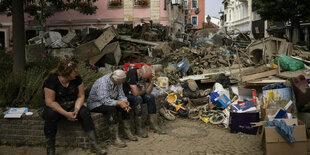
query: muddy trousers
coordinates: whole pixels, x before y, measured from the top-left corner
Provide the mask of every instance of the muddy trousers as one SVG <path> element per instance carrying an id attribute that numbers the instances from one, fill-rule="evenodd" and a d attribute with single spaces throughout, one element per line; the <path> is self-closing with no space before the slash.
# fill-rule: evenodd
<path id="1" fill-rule="evenodd" d="M 128 113 L 121 108 L 122 107 L 116 106 L 110 106 L 102 105 L 100 106 L 95 108 L 90 111 L 92 112 L 101 113 L 105 115 L 107 115 L 108 119 L 108 124 L 110 125 L 114 125 L 118 123 L 119 123 L 120 119 L 124 120 L 128 120 L 129 118 L 129 113 Z M 121 112 L 122 116 L 121 117 L 123 118 L 116 118 L 118 117 L 117 114 L 119 112 Z"/>
<path id="2" fill-rule="evenodd" d="M 57 124 L 60 119 L 65 118 L 64 116 L 55 111 L 48 107 L 44 107 L 43 115 L 44 121 L 45 119 L 44 130 L 45 136 L 55 136 L 57 132 Z M 93 121 L 91 117 L 90 112 L 85 106 L 82 106 L 79 111 L 77 117 L 78 121 L 81 123 L 84 130 L 84 131 L 89 132 L 87 131 L 95 130 Z M 72 111 L 74 110 L 74 106 L 72 106 L 69 108 L 64 110 L 68 111 Z"/>
<path id="3" fill-rule="evenodd" d="M 156 114 L 156 106 L 155 99 L 154 95 L 150 94 L 144 94 L 146 95 L 138 96 L 130 95 L 126 95 L 127 98 L 130 103 L 130 105 L 134 110 L 135 115 L 138 116 L 142 116 L 142 104 L 145 103 L 147 104 L 148 110 L 148 114 Z"/>

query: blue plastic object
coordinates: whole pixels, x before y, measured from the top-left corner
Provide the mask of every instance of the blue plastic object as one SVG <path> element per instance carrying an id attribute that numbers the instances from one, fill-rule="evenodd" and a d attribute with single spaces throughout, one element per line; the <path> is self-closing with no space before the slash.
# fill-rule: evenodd
<path id="1" fill-rule="evenodd" d="M 188 58 L 183 57 L 185 58 L 182 58 L 182 60 L 176 64 L 177 67 L 181 72 L 186 73 L 188 71 L 189 67 L 189 63 L 187 59 Z"/>
<path id="2" fill-rule="evenodd" d="M 215 99 L 215 102 L 212 104 L 214 104 L 218 107 L 222 107 L 226 108 L 231 102 L 229 98 L 224 94 Z"/>
<path id="3" fill-rule="evenodd" d="M 216 92 L 212 92 L 208 95 L 210 95 L 211 101 L 213 104 L 215 101 L 215 99 L 219 97 L 219 94 Z"/>

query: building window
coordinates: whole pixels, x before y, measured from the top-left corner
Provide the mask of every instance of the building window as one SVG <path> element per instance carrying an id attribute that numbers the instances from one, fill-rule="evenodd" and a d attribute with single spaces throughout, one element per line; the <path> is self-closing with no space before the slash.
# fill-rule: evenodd
<path id="1" fill-rule="evenodd" d="M 36 4 L 36 0 L 27 0 L 23 2 L 25 3 L 23 4 L 27 5 L 32 4 Z"/>
<path id="2" fill-rule="evenodd" d="M 194 9 L 198 8 L 198 4 L 197 0 L 192 0 L 191 8 Z"/>
<path id="3" fill-rule="evenodd" d="M 122 7 L 123 3 L 122 4 L 122 0 L 109 0 L 108 3 L 109 8 Z"/>
<path id="4" fill-rule="evenodd" d="M 183 4 L 185 9 L 189 8 L 188 7 L 188 1 L 184 1 Z"/>
<path id="5" fill-rule="evenodd" d="M 149 5 L 149 0 L 134 0 L 134 5 L 140 7 L 148 7 Z"/>
<path id="6" fill-rule="evenodd" d="M 191 19 L 193 27 L 194 26 L 198 26 L 198 16 L 192 16 Z"/>

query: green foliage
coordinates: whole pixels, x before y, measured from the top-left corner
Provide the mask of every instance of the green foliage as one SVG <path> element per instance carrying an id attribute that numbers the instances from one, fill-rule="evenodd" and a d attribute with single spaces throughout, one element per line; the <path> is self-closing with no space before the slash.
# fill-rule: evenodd
<path id="1" fill-rule="evenodd" d="M 10 68 L 11 67 L 5 68 L 1 66 L 1 73 L 5 73 L 0 80 L 0 107 L 11 106 L 19 107 L 21 106 L 25 106 L 29 107 L 34 108 L 40 107 L 43 100 L 43 80 L 47 73 L 53 69 L 56 68 L 58 63 L 60 59 L 53 57 L 47 57 L 40 62 L 34 63 L 28 63 L 25 72 L 21 74 L 14 74 Z M 71 58 L 71 60 L 76 62 L 78 67 L 78 71 L 82 78 L 85 86 L 85 95 L 88 95 L 93 84 L 96 80 L 102 76 L 102 74 L 96 72 L 96 70 L 92 69 L 91 66 L 83 62 L 81 62 L 74 58 Z M 4 53 L 0 53 L 7 57 L 6 59 L 9 60 L 12 58 L 8 55 L 6 56 Z M 0 60 L 5 59 L 1 54 Z M 13 66 L 11 61 L 7 63 Z"/>
<path id="2" fill-rule="evenodd" d="M 309 10 L 310 5 L 310 1 L 308 0 L 254 0 L 253 2 L 254 6 L 257 10 L 257 12 L 262 18 L 266 20 L 279 21 L 289 21 L 287 20 L 299 21 L 309 19 L 310 15 L 310 8 Z"/>
<path id="3" fill-rule="evenodd" d="M 37 13 L 37 11 L 43 11 L 43 21 L 47 18 L 52 16 L 55 12 L 60 11 L 66 11 L 70 9 L 78 10 L 80 13 L 90 15 L 96 13 L 97 7 L 92 4 L 98 0 L 87 0 L 83 1 L 79 0 L 65 0 L 67 1 L 59 0 L 39 0 L 37 4 L 32 3 L 30 4 L 25 5 L 24 10 L 24 11 L 32 16 L 34 16 L 36 20 L 40 19 L 40 14 Z M 5 12 L 9 15 L 11 15 L 12 4 L 12 0 L 2 0 L 0 3 L 0 12 Z M 24 0 L 25 3 L 28 0 Z"/>
<path id="4" fill-rule="evenodd" d="M 92 70 L 91 66 L 87 65 L 84 63 L 78 63 L 78 71 L 83 80 L 85 88 L 85 96 L 89 96 L 88 95 L 94 82 L 102 76 L 103 75 L 97 72 L 93 69 Z"/>
<path id="5" fill-rule="evenodd" d="M 13 60 L 11 55 L 8 53 L 3 52 L 5 51 L 0 51 L 0 84 L 1 82 L 6 75 L 12 71 L 13 64 Z"/>

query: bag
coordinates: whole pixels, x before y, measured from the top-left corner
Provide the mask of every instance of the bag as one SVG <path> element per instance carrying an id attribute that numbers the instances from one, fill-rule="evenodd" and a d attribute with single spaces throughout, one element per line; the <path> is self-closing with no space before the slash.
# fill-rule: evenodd
<path id="1" fill-rule="evenodd" d="M 301 69 L 305 68 L 304 67 L 304 63 L 302 61 L 296 60 L 290 57 L 283 54 L 281 54 L 280 57 L 279 61 L 280 63 L 281 68 L 285 69 L 283 70 L 291 71 L 295 71 Z M 274 61 L 275 64 L 278 64 L 278 58 L 275 58 Z"/>

